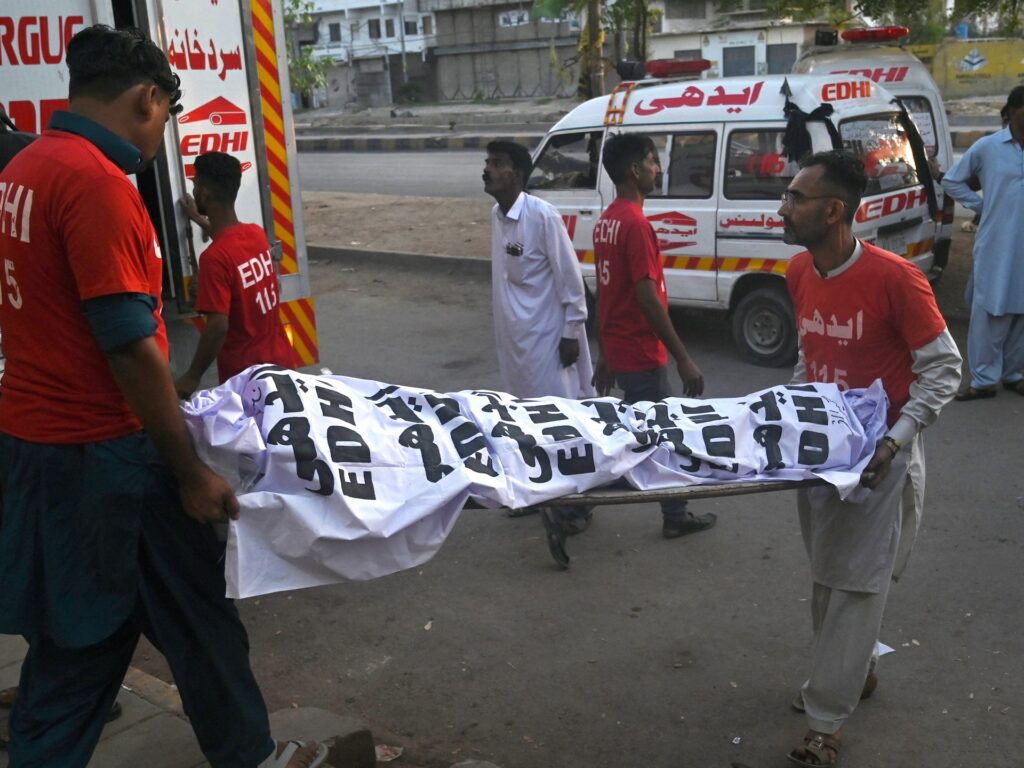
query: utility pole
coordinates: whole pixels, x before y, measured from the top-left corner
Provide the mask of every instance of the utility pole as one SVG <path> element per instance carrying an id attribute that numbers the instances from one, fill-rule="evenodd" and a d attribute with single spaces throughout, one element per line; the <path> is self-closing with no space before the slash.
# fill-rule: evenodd
<path id="1" fill-rule="evenodd" d="M 587 13 L 588 48 L 587 53 L 591 92 L 591 98 L 605 94 L 604 77 L 600 41 L 602 32 L 601 27 L 601 0 L 588 0 Z"/>
<path id="2" fill-rule="evenodd" d="M 404 5 L 404 0 L 398 0 L 398 10 L 399 20 L 398 18 L 402 69 L 402 78 L 404 86 L 408 84 L 408 71 L 406 55 L 405 32 Z"/>

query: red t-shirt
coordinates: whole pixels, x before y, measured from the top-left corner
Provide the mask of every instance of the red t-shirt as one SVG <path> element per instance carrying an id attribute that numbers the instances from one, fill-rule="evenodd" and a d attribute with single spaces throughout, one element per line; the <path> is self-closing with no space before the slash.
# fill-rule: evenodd
<path id="1" fill-rule="evenodd" d="M 594 228 L 595 260 L 599 286 L 598 319 L 603 352 L 611 370 L 615 372 L 636 372 L 654 369 L 666 365 L 668 360 L 667 350 L 643 314 L 636 299 L 636 286 L 643 279 L 653 279 L 662 305 L 668 306 L 661 255 L 653 228 L 644 215 L 642 207 L 617 197 L 607 208 Z"/>
<path id="2" fill-rule="evenodd" d="M 228 316 L 228 332 L 217 359 L 219 378 L 222 382 L 254 364 L 271 363 L 290 368 L 298 367 L 298 360 L 289 342 L 279 316 L 279 283 L 274 269 L 269 242 L 263 229 L 257 225 L 240 223 L 218 233 L 200 259 L 199 285 L 196 309 L 202 313 L 216 313 Z"/>
<path id="3" fill-rule="evenodd" d="M 0 431 L 28 441 L 53 444 L 74 444 L 114 439 L 142 428 L 122 395 L 81 309 L 84 300 L 122 293 L 141 293 L 156 297 L 156 340 L 166 357 L 167 339 L 161 313 L 162 259 L 154 231 L 140 195 L 122 171 L 87 139 L 54 129 L 20 152 L 0 175 L 0 243 L 0 325 L 7 359 L 0 400 Z"/>
<path id="4" fill-rule="evenodd" d="M 808 381 L 838 383 L 843 389 L 867 387 L 877 378 L 881 379 L 890 401 L 887 422 L 892 427 L 909 398 L 909 388 L 914 379 L 911 351 L 934 341 L 946 327 L 927 279 L 916 266 L 896 255 L 865 243 L 860 258 L 843 273 L 826 279 L 818 275 L 809 252 L 799 253 L 789 264 L 786 275 L 794 306 Z"/>

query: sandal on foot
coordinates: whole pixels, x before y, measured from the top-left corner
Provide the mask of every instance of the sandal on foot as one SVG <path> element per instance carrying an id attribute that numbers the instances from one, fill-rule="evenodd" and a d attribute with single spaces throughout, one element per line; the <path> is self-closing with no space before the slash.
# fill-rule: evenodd
<path id="1" fill-rule="evenodd" d="M 1012 382 L 1003 382 L 1003 388 L 1019 395 L 1024 396 L 1024 379 Z"/>
<path id="2" fill-rule="evenodd" d="M 839 758 L 840 741 L 833 735 L 811 731 L 804 738 L 802 746 L 798 747 L 787 754 L 788 761 L 805 768 L 819 768 L 823 766 L 835 766 Z"/>
<path id="3" fill-rule="evenodd" d="M 301 741 L 289 741 L 285 745 L 280 754 L 272 755 L 260 766 L 266 766 L 266 768 L 287 768 L 288 764 L 294 757 L 296 752 L 302 748 L 306 747 L 306 743 Z M 306 768 L 318 768 L 324 763 L 328 756 L 329 748 L 326 744 L 318 744 L 317 752 L 311 761 Z M 275 753 L 277 748 L 275 745 Z"/>
<path id="4" fill-rule="evenodd" d="M 861 700 L 869 699 L 878 686 L 878 678 L 875 673 L 871 672 L 867 675 L 860 697 Z M 798 691 L 791 704 L 792 709 L 801 713 L 805 712 L 805 708 L 802 696 L 802 691 Z"/>
<path id="5" fill-rule="evenodd" d="M 997 393 L 996 389 L 968 387 L 968 389 L 955 395 L 954 399 L 957 401 L 970 401 L 982 399 L 987 399 L 995 397 Z"/>

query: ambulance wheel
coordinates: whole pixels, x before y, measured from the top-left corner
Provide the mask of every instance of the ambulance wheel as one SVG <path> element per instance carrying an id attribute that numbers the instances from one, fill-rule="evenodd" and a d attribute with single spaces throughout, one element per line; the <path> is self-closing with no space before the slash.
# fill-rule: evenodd
<path id="1" fill-rule="evenodd" d="M 787 293 L 779 287 L 761 287 L 750 292 L 741 299 L 734 310 L 732 321 L 733 337 L 742 354 L 755 364 L 775 367 L 794 364 L 796 358 L 797 344 L 796 329 L 792 307 Z"/>

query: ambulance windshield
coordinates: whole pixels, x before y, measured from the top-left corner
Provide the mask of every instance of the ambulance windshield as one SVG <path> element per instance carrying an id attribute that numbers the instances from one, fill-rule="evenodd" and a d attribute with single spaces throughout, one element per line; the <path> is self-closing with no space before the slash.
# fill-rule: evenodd
<path id="1" fill-rule="evenodd" d="M 840 132 L 844 148 L 859 156 L 864 163 L 869 182 L 864 196 L 869 196 L 920 184 L 909 139 L 906 133 L 899 124 L 897 114 L 851 119 L 840 124 Z"/>

